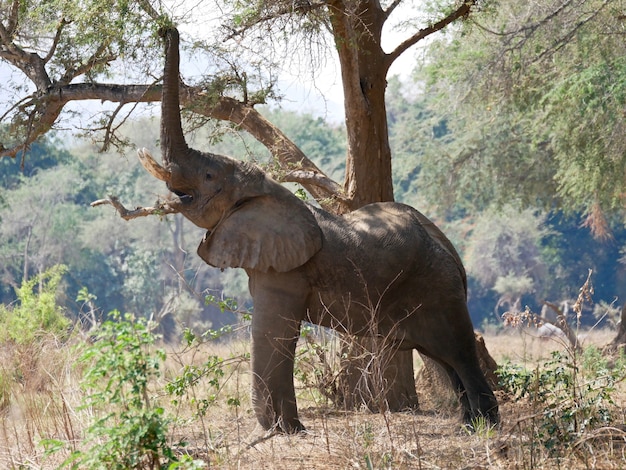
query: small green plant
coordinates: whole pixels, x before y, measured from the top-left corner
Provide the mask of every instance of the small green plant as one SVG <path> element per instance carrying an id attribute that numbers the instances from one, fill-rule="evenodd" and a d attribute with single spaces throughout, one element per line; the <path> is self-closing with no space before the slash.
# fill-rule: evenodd
<path id="1" fill-rule="evenodd" d="M 250 360 L 248 354 L 227 359 L 211 354 L 201 365 L 186 364 L 182 367 L 182 372 L 167 383 L 165 389 L 168 394 L 174 397 L 172 401 L 174 405 L 179 405 L 182 397 L 188 397 L 198 417 L 204 417 L 211 406 L 216 402 L 224 384 L 223 380 L 226 374 L 226 369 L 232 365 Z M 215 330 L 209 330 L 201 335 L 196 335 L 189 328 L 184 331 L 183 336 L 188 348 L 196 349 L 206 340 L 215 340 L 232 331 L 232 327 L 228 326 Z M 195 393 L 195 389 L 201 382 L 208 384 L 212 393 L 202 393 L 201 398 Z M 226 403 L 230 406 L 237 407 L 240 403 L 238 396 L 227 396 Z"/>
<path id="2" fill-rule="evenodd" d="M 181 367 L 181 372 L 169 380 L 165 387 L 166 393 L 171 396 L 171 402 L 177 410 L 182 410 L 186 404 L 193 414 L 193 419 L 199 424 L 198 428 L 203 432 L 206 451 L 214 451 L 212 433 L 206 418 L 219 402 L 225 402 L 234 413 L 238 416 L 241 405 L 239 382 L 237 378 L 235 391 L 227 386 L 232 377 L 238 377 L 238 366 L 249 362 L 250 354 L 246 353 L 225 358 L 215 354 L 207 354 L 205 347 L 207 343 L 216 342 L 238 330 L 231 325 L 227 325 L 217 329 L 209 329 L 200 334 L 196 334 L 192 329 L 188 328 L 183 331 L 184 348 L 173 354 L 174 361 L 179 363 Z M 249 320 L 250 316 L 249 312 L 238 310 L 237 302 L 230 298 L 222 300 L 208 294 L 205 298 L 206 304 L 216 304 L 222 312 L 227 311 L 242 314 L 243 320 Z M 202 362 L 197 365 L 195 357 L 202 356 Z"/>
<path id="3" fill-rule="evenodd" d="M 249 360 L 249 355 L 246 355 L 225 359 L 215 355 L 209 355 L 207 359 L 200 365 L 185 363 L 182 368 L 182 372 L 167 383 L 165 389 L 168 394 L 174 397 L 172 401 L 175 406 L 179 406 L 183 398 L 188 399 L 194 410 L 197 417 L 204 417 L 211 406 L 218 400 L 218 396 L 223 387 L 223 380 L 225 376 L 225 371 L 228 366 Z M 182 336 L 186 346 L 181 355 L 193 350 L 193 357 L 205 342 L 218 340 L 234 332 L 233 325 L 226 325 L 216 329 L 209 329 L 201 334 L 197 334 L 190 328 L 185 329 Z M 216 305 L 222 313 L 226 311 L 241 314 L 244 320 L 250 320 L 250 312 L 240 310 L 236 299 L 232 298 L 221 299 L 209 293 L 205 297 L 205 305 Z M 229 406 L 238 407 L 240 403 L 239 396 L 227 396 L 226 401 Z M 204 390 L 200 393 L 196 393 L 196 389 L 202 383 L 207 383 L 210 389 L 210 394 Z"/>
<path id="4" fill-rule="evenodd" d="M 489 422 L 489 420 L 481 416 L 479 416 L 472 419 L 470 425 L 464 425 L 463 428 L 468 434 L 484 439 L 489 439 L 493 438 L 496 434 L 496 425 Z"/>
<path id="5" fill-rule="evenodd" d="M 587 348 L 581 356 L 571 350 L 565 352 L 555 351 L 550 359 L 532 371 L 509 363 L 504 365 L 498 372 L 503 388 L 514 396 L 515 400 L 527 399 L 538 411 L 533 417 L 536 436 L 552 454 L 560 454 L 584 433 L 598 427 L 609 425 L 612 419 L 611 408 L 613 404 L 612 394 L 615 390 L 615 384 L 623 379 L 625 369 L 623 360 L 618 361 L 610 370 L 597 348 Z"/>
<path id="6" fill-rule="evenodd" d="M 304 388 L 310 392 L 317 403 L 323 403 L 334 402 L 337 398 L 337 372 L 331 363 L 333 355 L 333 346 L 331 341 L 322 337 L 316 332 L 316 328 L 308 324 L 303 324 L 300 333 L 303 342 L 296 352 L 295 360 L 294 377 L 301 382 Z"/>
<path id="7" fill-rule="evenodd" d="M 21 345 L 33 343 L 37 338 L 47 334 L 51 334 L 64 339 L 69 333 L 70 322 L 57 302 L 57 291 L 62 278 L 67 271 L 67 267 L 63 265 L 56 265 L 29 280 L 23 282 L 21 286 L 16 290 L 17 304 L 10 306 L 0 305 L 0 338 L 3 342 L 10 341 Z"/>
<path id="8" fill-rule="evenodd" d="M 110 314 L 111 320 L 103 323 L 97 332 L 93 343 L 85 349 L 78 362 L 87 368 L 82 383 L 87 393 L 82 406 L 96 417 L 86 431 L 85 444 L 86 449 L 74 451 L 63 465 L 75 469 L 123 469 L 198 468 L 196 461 L 178 460 L 168 443 L 167 432 L 170 421 L 165 412 L 151 395 L 151 387 L 161 374 L 161 367 L 165 359 L 165 351 L 153 348 L 155 339 L 146 320 L 136 319 L 129 314 L 122 317 L 117 311 Z M 58 450 L 54 441 L 46 441 L 46 445 L 53 451 Z"/>
<path id="9" fill-rule="evenodd" d="M 223 298 L 219 298 L 216 296 L 208 293 L 205 297 L 205 305 L 213 305 L 219 308 L 222 313 L 226 312 L 226 311 L 241 315 L 241 316 L 244 321 L 251 321 L 251 314 L 249 310 L 244 310 L 239 308 L 239 305 L 236 299 L 231 297 Z"/>
<path id="10" fill-rule="evenodd" d="M 201 381 L 207 380 L 209 385 L 213 389 L 213 393 L 206 395 L 199 399 L 194 393 L 191 398 L 191 403 L 195 408 L 197 416 L 205 416 L 210 406 L 216 402 L 220 386 L 220 382 L 224 375 L 223 365 L 224 360 L 217 356 L 211 355 L 201 366 L 191 365 L 185 365 L 181 373 L 166 385 L 166 392 L 170 395 L 176 397 L 172 400 L 174 405 L 178 405 L 181 397 L 187 395 L 190 390 L 195 388 Z"/>

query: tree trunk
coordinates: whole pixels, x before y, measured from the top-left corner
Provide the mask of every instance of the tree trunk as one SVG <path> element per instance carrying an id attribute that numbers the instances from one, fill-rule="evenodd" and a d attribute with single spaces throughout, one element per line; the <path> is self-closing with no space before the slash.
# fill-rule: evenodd
<path id="1" fill-rule="evenodd" d="M 621 349 L 626 349 L 626 302 L 622 308 L 619 327 L 618 332 L 616 336 L 611 343 L 610 343 L 605 347 L 603 352 L 606 354 L 613 354 L 617 353 Z"/>
<path id="2" fill-rule="evenodd" d="M 369 203 L 393 200 L 393 190 L 391 168 L 391 153 L 389 145 L 386 108 L 385 103 L 386 77 L 389 65 L 389 59 L 380 46 L 382 28 L 386 17 L 379 2 L 369 1 L 354 2 L 354 6 L 340 0 L 329 1 L 329 13 L 340 64 L 344 95 L 344 103 L 347 134 L 347 147 L 346 172 L 344 187 L 348 198 L 352 199 L 352 210 Z"/>
<path id="3" fill-rule="evenodd" d="M 346 173 L 344 188 L 353 210 L 370 203 L 394 200 L 391 167 L 391 154 L 388 138 L 387 116 L 385 103 L 386 77 L 389 65 L 387 57 L 380 45 L 382 27 L 386 18 L 379 2 L 356 2 L 357 10 L 351 12 L 349 2 L 334 0 L 329 3 L 329 12 L 340 63 L 345 101 L 347 140 Z M 347 356 L 352 358 L 355 349 L 360 352 L 353 360 L 345 363 L 345 373 L 339 380 L 340 401 L 346 408 L 357 408 L 364 404 L 368 409 L 379 411 L 386 409 L 392 411 L 417 408 L 418 404 L 415 389 L 412 351 L 393 351 L 384 359 L 375 357 L 378 349 L 371 339 L 349 338 Z M 371 373 L 372 364 L 375 369 L 384 366 L 381 370 Z"/>

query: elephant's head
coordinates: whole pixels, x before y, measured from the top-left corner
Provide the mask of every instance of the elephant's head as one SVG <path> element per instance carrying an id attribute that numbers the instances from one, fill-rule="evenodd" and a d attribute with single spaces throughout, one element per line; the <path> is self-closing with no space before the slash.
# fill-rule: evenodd
<path id="1" fill-rule="evenodd" d="M 146 149 L 139 150 L 138 155 L 144 167 L 155 177 L 165 182 L 172 194 L 167 204 L 180 212 L 195 224 L 208 230 L 198 250 L 201 257 L 208 263 L 219 268 L 236 267 L 266 271 L 271 268 L 277 271 L 288 271 L 303 264 L 321 248 L 321 231 L 311 212 L 304 203 L 254 165 L 223 156 L 199 151 L 188 147 L 182 130 L 179 93 L 179 38 L 177 29 L 171 28 L 164 31 L 166 53 L 163 84 L 161 128 L 160 134 L 163 165 L 158 164 Z"/>

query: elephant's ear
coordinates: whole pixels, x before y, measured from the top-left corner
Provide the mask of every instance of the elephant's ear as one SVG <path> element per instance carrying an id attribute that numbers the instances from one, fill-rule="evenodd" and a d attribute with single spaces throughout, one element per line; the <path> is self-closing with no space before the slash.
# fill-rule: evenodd
<path id="1" fill-rule="evenodd" d="M 322 232 L 313 214 L 304 203 L 294 196 L 288 197 L 277 197 L 273 195 L 265 195 L 250 199 L 239 205 L 211 232 L 207 232 L 198 248 L 198 254 L 207 263 L 217 268 L 238 267 L 266 272 L 272 268 L 279 272 L 291 271 L 305 263 L 322 248 Z"/>

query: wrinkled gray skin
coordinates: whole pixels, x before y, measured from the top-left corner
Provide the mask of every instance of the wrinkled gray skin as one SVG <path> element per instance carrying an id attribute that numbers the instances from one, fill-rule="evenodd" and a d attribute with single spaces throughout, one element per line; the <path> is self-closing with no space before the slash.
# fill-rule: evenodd
<path id="1" fill-rule="evenodd" d="M 175 29 L 165 32 L 166 51 L 161 138 L 164 168 L 155 163 L 144 149 L 139 152 L 145 167 L 164 181 L 175 196 L 168 203 L 207 232 L 198 249 L 198 254 L 209 264 L 219 268 L 240 267 L 246 270 L 254 306 L 252 321 L 252 392 L 254 409 L 261 426 L 291 433 L 305 429 L 298 418 L 293 379 L 294 355 L 301 322 L 306 321 L 357 335 L 377 334 L 389 338 L 395 348 L 414 349 L 433 358 L 446 370 L 459 394 L 467 423 L 480 415 L 498 423 L 498 406 L 479 366 L 473 329 L 466 305 L 466 278 L 460 259 L 443 233 L 414 208 L 398 203 L 381 203 L 368 205 L 345 216 L 337 216 L 303 202 L 255 166 L 226 157 L 188 149 L 181 129 L 178 95 L 178 36 Z"/>

